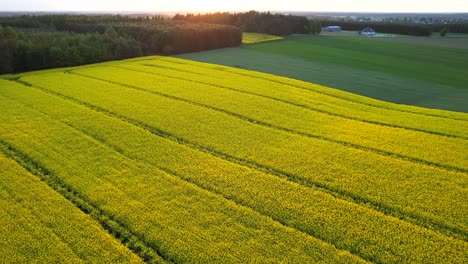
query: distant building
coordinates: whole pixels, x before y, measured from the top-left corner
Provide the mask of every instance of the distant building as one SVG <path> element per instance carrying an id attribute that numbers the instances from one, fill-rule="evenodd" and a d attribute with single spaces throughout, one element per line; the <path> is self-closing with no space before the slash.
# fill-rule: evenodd
<path id="1" fill-rule="evenodd" d="M 376 34 L 375 30 L 369 27 L 365 27 L 367 28 L 364 28 L 361 32 L 362 35 L 369 36 L 374 36 Z"/>
<path id="2" fill-rule="evenodd" d="M 328 27 L 324 27 L 322 31 L 327 32 L 341 32 L 341 30 L 342 30 L 340 26 L 326 26 Z"/>

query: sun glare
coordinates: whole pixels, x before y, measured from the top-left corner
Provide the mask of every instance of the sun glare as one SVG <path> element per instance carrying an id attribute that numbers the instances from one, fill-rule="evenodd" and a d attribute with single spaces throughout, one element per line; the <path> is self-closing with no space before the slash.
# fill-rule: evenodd
<path id="1" fill-rule="evenodd" d="M 361 0 L 354 1 L 342 0 L 316 1 L 295 0 L 283 1 L 251 0 L 226 1 L 204 0 L 199 1 L 183 0 L 175 0 L 171 1 L 163 0 L 135 0 L 131 1 L 121 0 L 82 0 L 78 1 L 72 0 L 54 1 L 56 0 L 39 0 L 35 1 L 27 0 L 18 0 L 14 1 L 0 1 L 0 11 L 93 11 L 148 12 L 205 12 L 228 11 L 247 11 L 251 10 L 266 11 L 320 11 L 343 12 L 468 12 L 468 1 L 464 0 L 449 0 L 445 1 L 431 0 L 424 1 L 423 5 L 420 1 L 395 0 L 391 1 L 381 1 L 377 0 L 373 1 Z"/>

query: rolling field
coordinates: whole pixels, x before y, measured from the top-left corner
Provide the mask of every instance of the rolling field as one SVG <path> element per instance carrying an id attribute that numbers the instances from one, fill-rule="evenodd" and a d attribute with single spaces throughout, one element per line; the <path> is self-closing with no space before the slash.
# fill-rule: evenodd
<path id="1" fill-rule="evenodd" d="M 448 38 L 443 40 L 431 38 L 401 38 L 402 41 L 387 39 L 355 37 L 320 36 L 296 35 L 285 38 L 285 40 L 244 46 L 240 48 L 236 48 L 178 55 L 181 58 L 219 64 L 258 71 L 289 77 L 311 82 L 378 99 L 396 103 L 463 112 L 468 112 L 466 101 L 468 97 L 468 49 L 442 47 L 427 45 L 420 43 L 425 41 L 429 43 L 441 41 L 456 45 L 465 38 Z M 400 43 L 405 41 L 410 43 Z"/>
<path id="2" fill-rule="evenodd" d="M 465 263 L 468 257 L 468 114 L 393 104 L 297 80 L 240 69 L 173 58 L 155 56 L 88 66 L 28 73 L 0 78 L 0 154 L 1 169 L 0 194 L 8 211 L 0 219 L 2 225 L 21 226 L 27 221 L 20 217 L 23 200 L 30 201 L 23 214 L 38 218 L 31 231 L 8 229 L 0 231 L 10 238 L 9 247 L 0 247 L 0 255 L 13 263 L 28 257 L 31 248 L 19 249 L 12 245 L 25 243 L 23 236 L 43 234 L 55 239 L 50 232 L 64 236 L 64 248 L 77 234 L 60 228 L 64 217 L 77 225 L 90 222 L 81 232 L 101 242 L 85 243 L 77 255 L 86 262 L 101 258 L 110 262 L 143 261 L 154 263 L 243 263 L 247 262 L 334 263 Z M 58 215 L 55 219 L 58 231 L 41 221 L 47 209 Z M 54 196 L 67 209 L 49 208 L 56 200 L 36 201 L 38 195 Z M 38 193 L 20 191 L 27 184 Z M 50 252 L 60 251 L 59 246 L 41 249 Z M 90 228 L 101 231 L 88 234 Z"/>

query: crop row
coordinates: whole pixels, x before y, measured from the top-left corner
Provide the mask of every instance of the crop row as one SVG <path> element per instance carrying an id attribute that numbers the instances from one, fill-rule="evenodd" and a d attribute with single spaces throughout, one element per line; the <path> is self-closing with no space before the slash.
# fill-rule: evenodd
<path id="1" fill-rule="evenodd" d="M 98 205 L 100 209 L 122 222 L 132 231 L 138 234 L 145 243 L 158 248 L 166 258 L 175 262 L 247 262 L 251 261 L 264 262 L 276 261 L 315 262 L 322 260 L 329 262 L 359 262 L 363 260 L 345 251 L 337 250 L 334 246 L 275 221 L 252 210 L 156 168 L 149 164 L 130 158 L 83 132 L 35 110 L 23 107 L 20 103 L 3 99 L 0 107 L 2 111 L 0 133 L 5 140 L 14 144 L 32 159 L 39 162 L 84 196 Z M 96 129 L 105 128 L 107 124 L 86 120 L 94 124 Z"/>
<path id="2" fill-rule="evenodd" d="M 1 225 L 0 232 L 0 263 L 25 263 L 30 262 L 61 263 L 99 262 L 104 263 L 143 263 L 140 259 L 106 233 L 100 226 L 87 215 L 80 211 L 61 196 L 12 160 L 0 153 L 0 166 L 1 170 L 0 185 L 0 221 Z M 1 145 L 0 150 L 4 152 L 12 151 Z"/>
<path id="3" fill-rule="evenodd" d="M 384 122 L 387 117 L 390 124 L 400 120 L 394 118 L 399 115 L 405 113 L 412 118 L 420 117 L 436 117 L 455 120 L 468 121 L 465 113 L 419 107 L 410 105 L 397 104 L 368 97 L 308 82 L 266 73 L 219 65 L 210 64 L 193 61 L 167 57 L 157 57 L 152 60 L 149 58 L 142 60 L 134 60 L 135 64 L 139 64 L 143 66 L 154 67 L 162 66 L 186 71 L 196 73 L 207 71 L 212 77 L 216 72 L 230 75 L 231 77 L 253 79 L 266 83 L 284 86 L 288 89 L 308 91 L 310 96 L 319 98 L 331 104 L 335 104 L 351 110 L 358 110 L 366 112 L 376 113 L 378 115 L 371 117 Z"/>
<path id="4" fill-rule="evenodd" d="M 388 155 L 430 163 L 443 167 L 455 168 L 461 171 L 468 171 L 468 157 L 466 151 L 468 147 L 468 141 L 458 138 L 445 137 L 414 131 L 382 126 L 325 114 L 271 100 L 266 98 L 231 90 L 221 89 L 208 85 L 177 79 L 186 75 L 185 73 L 169 70 L 159 70 L 152 74 L 131 71 L 118 68 L 92 68 L 72 72 L 81 75 L 108 81 L 125 86 L 182 100 L 227 113 L 255 123 L 260 123 L 294 133 L 354 146 Z M 205 76 L 187 76 L 194 80 L 203 79 Z"/>
<path id="5" fill-rule="evenodd" d="M 262 73 L 227 67 L 172 58 L 157 57 L 153 60 L 135 61 L 133 65 L 147 66 L 141 70 L 152 71 L 165 67 L 175 69 L 187 73 L 204 74 L 206 83 L 231 87 L 232 81 L 244 90 L 263 96 L 269 96 L 283 100 L 287 102 L 334 114 L 355 118 L 365 121 L 418 130 L 459 136 L 467 138 L 466 130 L 460 129 L 460 125 L 467 126 L 468 117 L 463 113 L 452 112 L 404 105 L 393 104 L 337 90 L 322 86 L 288 78 Z M 118 66 L 123 64 L 110 64 Z"/>
<path id="6" fill-rule="evenodd" d="M 30 90 L 8 89 L 8 95 L 47 113 L 56 119 L 74 126 L 104 143 L 135 159 L 150 163 L 214 192 L 219 193 L 228 198 L 235 199 L 237 203 L 246 205 L 281 222 L 310 234 L 331 242 L 342 248 L 355 252 L 367 259 L 376 260 L 380 262 L 403 261 L 436 261 L 438 257 L 432 254 L 438 251 L 437 247 L 448 243 L 454 243 L 447 251 L 445 258 L 452 258 L 466 247 L 465 243 L 442 236 L 420 227 L 415 226 L 355 204 L 341 200 L 314 188 L 306 188 L 302 186 L 271 175 L 246 168 L 183 146 L 145 131 L 115 118 L 106 117 L 55 97 L 29 89 Z M 431 241 L 440 241 L 431 247 Z M 402 242 L 401 237 L 407 238 Z M 418 254 L 414 254 L 416 247 Z M 91 85 L 96 88 L 100 86 Z M 388 252 L 399 252 L 398 254 Z"/>
<path id="7" fill-rule="evenodd" d="M 458 173 L 388 157 L 356 149 L 352 149 L 342 145 L 311 138 L 307 138 L 260 126 L 211 110 L 185 103 L 104 82 L 67 74 L 44 74 L 23 78 L 27 81 L 88 103 L 167 132 L 178 137 L 221 153 L 297 177 L 298 181 L 315 182 L 334 191 L 343 192 L 355 199 L 369 201 L 387 209 L 398 210 L 422 219 L 431 219 L 432 222 L 441 224 L 466 236 L 466 215 L 462 209 L 466 209 L 464 184 L 468 175 L 464 173 Z M 74 87 L 79 83 L 80 89 Z"/>
<path id="8" fill-rule="evenodd" d="M 321 94 L 327 97 L 318 96 L 324 99 L 328 97 L 335 102 L 335 103 L 350 107 L 352 109 L 358 109 L 383 114 L 387 113 L 401 112 L 425 116 L 429 116 L 447 118 L 458 120 L 468 120 L 464 113 L 460 113 L 448 111 L 433 109 L 422 108 L 417 106 L 402 105 L 391 103 L 355 94 L 329 88 L 324 86 L 318 85 L 303 81 L 254 71 L 250 71 L 217 65 L 186 60 L 181 60 L 176 58 L 158 57 L 154 57 L 153 61 L 157 61 L 157 66 L 161 63 L 167 63 L 167 66 L 178 68 L 182 65 L 191 67 L 186 71 L 195 72 L 205 72 L 211 76 L 217 72 L 228 73 L 240 78 L 245 77 L 259 79 L 267 82 L 290 86 L 302 90 L 307 90 L 315 94 Z M 152 63 L 150 59 L 140 60 L 143 65 L 148 63 L 150 67 Z M 388 120 L 392 119 L 391 115 Z M 188 67 L 182 67 L 186 69 Z M 384 114 L 382 117 L 385 118 Z"/>
<path id="9" fill-rule="evenodd" d="M 139 237 L 133 233 L 124 225 L 114 219 L 111 215 L 107 214 L 101 210 L 94 204 L 75 190 L 72 186 L 68 185 L 60 178 L 41 164 L 24 153 L 15 146 L 8 143 L 0 139 L 2 150 L 5 154 L 13 159 L 29 172 L 33 174 L 55 191 L 70 202 L 84 213 L 89 215 L 101 225 L 106 231 L 139 256 L 143 261 L 150 263 L 166 263 L 158 251 L 151 248 L 144 244 Z M 85 254 L 83 254 L 84 258 L 90 258 Z M 106 259 L 102 255 L 101 258 Z"/>

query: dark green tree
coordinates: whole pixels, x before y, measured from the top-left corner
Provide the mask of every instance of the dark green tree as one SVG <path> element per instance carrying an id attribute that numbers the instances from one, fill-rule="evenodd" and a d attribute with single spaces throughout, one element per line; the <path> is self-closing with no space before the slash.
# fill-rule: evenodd
<path id="1" fill-rule="evenodd" d="M 322 30 L 321 25 L 319 20 L 311 20 L 310 23 L 310 33 L 315 35 L 316 34 L 320 34 Z"/>
<path id="2" fill-rule="evenodd" d="M 445 27 L 440 31 L 440 36 L 443 37 L 445 37 L 448 33 L 448 29 L 449 28 Z"/>

